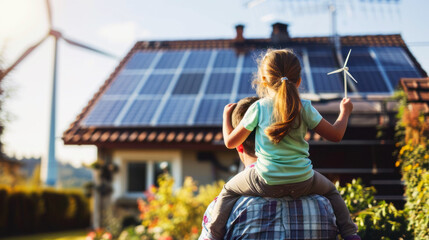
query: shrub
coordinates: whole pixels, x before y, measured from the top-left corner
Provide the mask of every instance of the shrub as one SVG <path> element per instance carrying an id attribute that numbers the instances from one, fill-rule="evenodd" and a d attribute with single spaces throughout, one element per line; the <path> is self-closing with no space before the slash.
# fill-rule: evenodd
<path id="1" fill-rule="evenodd" d="M 405 183 L 405 194 L 407 198 L 405 205 L 405 209 L 408 214 L 408 230 L 412 231 L 416 239 L 429 239 L 429 218 L 428 214 L 429 210 L 429 141 L 427 137 L 429 134 L 429 121 L 427 121 L 428 116 L 425 116 L 422 111 L 418 106 L 409 107 L 404 92 L 397 93 L 400 105 L 398 113 L 398 121 L 396 126 L 397 146 L 399 150 L 396 166 L 401 168 L 402 177 Z"/>
<path id="2" fill-rule="evenodd" d="M 89 205 L 88 201 L 81 193 L 68 191 L 44 190 L 34 190 L 22 188 L 16 188 L 12 189 L 7 187 L 0 187 L 0 233 L 3 235 L 10 235 L 59 230 L 88 227 L 90 218 Z"/>
<path id="3" fill-rule="evenodd" d="M 200 233 L 202 217 L 207 206 L 220 192 L 223 182 L 216 183 L 208 186 L 200 187 L 198 196 L 196 193 L 198 189 L 194 181 L 189 177 L 186 178 L 182 187 L 176 191 L 173 190 L 174 180 L 168 175 L 164 175 L 158 179 L 159 184 L 158 188 L 152 187 L 150 191 L 146 193 L 147 198 L 146 201 L 140 199 L 138 202 L 142 221 L 142 229 L 145 231 L 140 231 L 139 235 L 143 235 L 148 239 L 171 239 L 184 240 L 197 239 Z M 125 234 L 129 237 L 137 235 L 135 229 L 131 227 L 127 229 Z"/>
<path id="4" fill-rule="evenodd" d="M 397 165 L 401 167 L 401 171 L 405 182 L 405 195 L 407 196 L 407 200 L 405 204 L 405 209 L 407 210 L 409 217 L 408 221 L 409 223 L 409 229 L 413 230 L 416 239 L 429 239 L 429 215 L 427 214 L 429 211 L 429 151 L 427 148 L 429 141 L 424 145 L 420 144 L 415 145 L 411 141 L 401 148 Z"/>
<path id="5" fill-rule="evenodd" d="M 411 232 L 407 230 L 407 216 L 403 210 L 397 210 L 393 204 L 382 201 L 377 202 L 374 198 L 376 191 L 374 187 L 367 187 L 363 186 L 360 179 L 351 182 L 342 187 L 340 187 L 337 181 L 336 186 L 343 198 L 353 218 L 354 222 L 356 222 L 359 230 L 358 234 L 364 239 L 372 240 L 373 239 L 411 239 Z"/>

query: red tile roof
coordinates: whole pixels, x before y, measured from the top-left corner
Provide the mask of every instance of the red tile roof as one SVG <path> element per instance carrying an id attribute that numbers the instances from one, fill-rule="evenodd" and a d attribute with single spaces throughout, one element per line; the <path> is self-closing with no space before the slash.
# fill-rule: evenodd
<path id="1" fill-rule="evenodd" d="M 424 113 L 424 114 L 429 115 L 429 78 L 417 78 L 419 79 L 411 78 L 404 78 L 402 79 L 401 80 L 401 84 L 406 94 L 408 102 L 410 103 L 413 108 L 418 109 Z"/>
<path id="2" fill-rule="evenodd" d="M 216 128 L 189 128 L 185 129 L 181 128 L 137 128 L 133 129 L 85 128 L 81 128 L 73 134 L 68 134 L 63 136 L 63 139 L 66 144 L 83 145 L 94 145 L 106 147 L 113 146 L 135 147 L 142 148 L 151 148 L 155 146 L 157 147 L 172 148 L 191 146 L 194 144 L 198 144 L 202 149 L 215 148 L 225 149 L 223 141 L 222 129 L 218 127 Z M 306 141 L 324 141 L 318 134 L 309 131 L 305 137 Z"/>
<path id="3" fill-rule="evenodd" d="M 123 144 L 140 143 L 145 143 L 145 146 L 150 146 L 150 143 L 178 143 L 182 144 L 199 143 L 205 143 L 209 145 L 215 145 L 222 140 L 221 129 L 207 129 L 191 128 L 184 130 L 174 128 L 161 130 L 160 128 L 146 129 L 141 129 L 135 128 L 131 129 L 117 128 L 100 128 L 88 127 L 81 125 L 81 122 L 95 105 L 95 104 L 134 53 L 140 50 L 167 49 L 226 48 L 234 48 L 239 51 L 267 46 L 271 43 L 271 39 L 247 39 L 243 41 L 237 41 L 233 39 L 203 40 L 161 41 L 143 41 L 137 42 L 127 55 L 123 58 L 113 72 L 66 131 L 64 133 L 62 138 L 65 144 L 82 144 L 105 145 L 109 143 Z M 344 46 L 400 46 L 406 49 L 409 55 L 423 74 L 427 75 L 408 50 L 405 43 L 400 35 L 364 35 L 362 36 L 347 36 L 341 37 L 341 44 Z M 297 38 L 293 38 L 285 44 L 289 45 L 313 45 L 317 46 L 330 44 L 330 37 L 301 37 Z"/>

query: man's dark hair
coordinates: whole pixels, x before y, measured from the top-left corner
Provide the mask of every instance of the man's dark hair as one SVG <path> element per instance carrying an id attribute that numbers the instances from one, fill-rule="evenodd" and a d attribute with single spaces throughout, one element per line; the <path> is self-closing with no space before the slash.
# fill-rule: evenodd
<path id="1" fill-rule="evenodd" d="M 235 108 L 232 113 L 231 119 L 233 128 L 237 127 L 240 122 L 244 116 L 247 110 L 252 104 L 258 100 L 259 100 L 259 97 L 247 97 L 242 99 L 237 103 L 237 104 Z M 255 131 L 252 131 L 252 132 L 244 142 L 242 143 L 243 147 L 247 154 L 254 156 L 255 156 Z"/>

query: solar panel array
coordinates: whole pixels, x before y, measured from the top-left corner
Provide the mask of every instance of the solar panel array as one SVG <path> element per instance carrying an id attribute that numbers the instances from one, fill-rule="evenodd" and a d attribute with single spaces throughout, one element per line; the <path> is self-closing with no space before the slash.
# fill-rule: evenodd
<path id="1" fill-rule="evenodd" d="M 232 49 L 203 49 L 201 50 L 177 50 L 141 51 L 134 53 L 84 120 L 83 125 L 90 126 L 197 126 L 221 125 L 223 108 L 228 102 L 235 102 L 243 97 L 257 95 L 251 84 L 257 69 L 256 58 L 261 55 L 261 50 L 257 50 L 244 54 L 238 54 Z M 402 47 L 355 47 L 352 52 L 348 65 L 351 73 L 360 83 L 350 85 L 350 95 L 357 94 L 363 95 L 374 94 L 391 94 L 398 84 L 401 77 L 421 77 L 419 72 Z M 308 94 L 321 94 L 332 93 L 341 94 L 344 90 L 342 74 L 327 75 L 326 73 L 339 68 L 339 64 L 332 49 L 328 47 L 300 47 L 294 49 L 300 60 L 302 66 L 300 91 L 303 95 Z M 342 50 L 343 57 L 348 53 L 349 48 L 345 46 Z"/>

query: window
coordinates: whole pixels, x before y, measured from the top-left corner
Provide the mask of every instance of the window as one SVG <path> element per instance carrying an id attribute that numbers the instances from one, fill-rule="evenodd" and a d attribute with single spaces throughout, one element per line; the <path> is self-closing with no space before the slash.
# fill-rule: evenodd
<path id="1" fill-rule="evenodd" d="M 113 160 L 119 167 L 119 172 L 115 175 L 112 184 L 113 186 L 112 201 L 123 197 L 128 198 L 135 198 L 144 197 L 144 192 L 152 186 L 157 186 L 157 178 L 162 174 L 167 172 L 175 179 L 174 186 L 175 189 L 179 188 L 182 184 L 183 180 L 182 175 L 182 165 L 181 152 L 172 150 L 117 150 L 113 152 Z"/>
<path id="2" fill-rule="evenodd" d="M 128 172 L 127 176 L 128 184 L 127 191 L 130 192 L 142 192 L 146 190 L 147 182 L 147 164 L 145 163 L 129 163 L 127 167 L 128 168 Z"/>
<path id="3" fill-rule="evenodd" d="M 159 186 L 158 181 L 157 182 L 159 176 L 165 173 L 172 175 L 172 163 L 168 161 L 145 161 L 143 162 L 128 162 L 127 167 L 127 176 L 126 174 L 127 183 L 126 190 L 130 193 L 142 193 L 148 189 L 149 187 L 153 185 L 157 187 Z"/>

